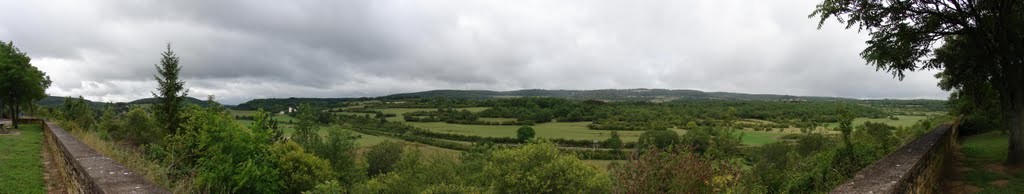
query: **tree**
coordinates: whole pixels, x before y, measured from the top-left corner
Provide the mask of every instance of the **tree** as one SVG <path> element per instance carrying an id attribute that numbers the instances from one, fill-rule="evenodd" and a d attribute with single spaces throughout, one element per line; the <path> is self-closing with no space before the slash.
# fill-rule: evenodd
<path id="1" fill-rule="evenodd" d="M 617 154 L 621 153 L 621 148 L 622 150 L 623 145 L 622 141 L 617 131 L 612 131 L 610 136 L 605 142 L 607 148 L 611 148 L 615 154 Z"/>
<path id="2" fill-rule="evenodd" d="M 1007 0 L 985 0 L 971 1 L 949 0 L 923 1 L 877 0 L 870 1 L 857 0 L 824 0 L 809 17 L 820 16 L 819 27 L 830 18 L 835 18 L 847 28 L 857 26 L 858 30 L 867 30 L 871 37 L 861 56 L 878 69 L 887 71 L 902 80 L 905 76 L 904 72 L 925 69 L 942 69 L 938 76 L 942 80 L 940 86 L 943 90 L 980 94 L 984 87 L 992 87 L 998 95 L 1002 119 L 1010 133 L 1007 164 L 1024 165 L 1024 51 L 1024 2 Z"/>
<path id="3" fill-rule="evenodd" d="M 171 45 L 167 44 L 166 50 L 162 55 L 161 63 L 155 66 L 159 74 L 154 76 L 158 83 L 158 93 L 153 93 L 153 96 L 159 101 L 154 106 L 155 114 L 159 124 L 167 133 L 173 134 L 177 133 L 182 121 L 182 115 L 183 103 L 187 95 L 188 90 L 184 88 L 184 81 L 179 80 L 179 75 L 181 68 L 178 57 L 171 49 Z"/>
<path id="4" fill-rule="evenodd" d="M 46 97 L 45 90 L 49 87 L 52 82 L 49 77 L 43 72 L 39 70 L 31 64 L 31 60 L 26 53 L 22 52 L 10 42 L 6 43 L 0 42 L 0 100 L 2 107 L 9 111 L 13 127 L 17 128 L 18 122 L 17 115 L 20 111 L 21 107 L 30 105 L 32 102 Z"/>
<path id="5" fill-rule="evenodd" d="M 529 126 L 521 126 L 517 131 L 517 137 L 520 142 L 527 142 L 525 141 L 531 139 L 535 136 L 535 132 L 533 128 Z"/>
<path id="6" fill-rule="evenodd" d="M 387 173 L 393 171 L 393 166 L 402 158 L 403 146 L 399 143 L 388 141 L 384 141 L 371 147 L 365 156 L 368 164 L 368 176 L 372 177 L 381 174 Z"/>
<path id="7" fill-rule="evenodd" d="M 315 146 L 319 143 L 321 138 L 318 133 L 319 129 L 316 123 L 317 122 L 317 118 L 316 114 L 317 110 L 314 110 L 309 104 L 303 103 L 299 107 L 297 118 L 299 121 L 295 128 L 295 132 L 292 138 L 295 142 L 301 145 L 305 148 L 311 150 L 316 150 Z"/>
<path id="8" fill-rule="evenodd" d="M 265 111 L 260 107 L 253 115 L 253 121 L 250 126 L 251 130 L 256 133 L 262 134 L 269 137 L 271 141 L 275 142 L 283 140 L 283 131 L 278 128 L 274 126 L 276 122 L 271 118 L 270 113 Z"/>

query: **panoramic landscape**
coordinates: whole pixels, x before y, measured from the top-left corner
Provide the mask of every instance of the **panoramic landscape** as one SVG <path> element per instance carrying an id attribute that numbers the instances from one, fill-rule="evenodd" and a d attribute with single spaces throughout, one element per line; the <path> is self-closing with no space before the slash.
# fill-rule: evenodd
<path id="1" fill-rule="evenodd" d="M 201 2 L 99 1 L 2 1 L 0 6 L 15 8 L 0 21 L 0 193 L 1024 193 L 1024 19 L 1024 2 L 992 0 L 886 1 L 827 0 L 678 2 L 674 1 L 611 2 L 599 1 L 366 1 L 320 2 L 231 1 Z"/>

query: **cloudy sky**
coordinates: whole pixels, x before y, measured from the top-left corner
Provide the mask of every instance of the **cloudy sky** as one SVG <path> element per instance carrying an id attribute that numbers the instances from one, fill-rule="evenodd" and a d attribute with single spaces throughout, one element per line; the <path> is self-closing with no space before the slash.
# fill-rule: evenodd
<path id="1" fill-rule="evenodd" d="M 245 0 L 231 1 L 175 0 L 88 1 L 74 0 L 0 0 L 0 40 L 13 42 L 33 59 L 32 63 L 51 76 L 55 83 L 48 90 L 49 95 L 78 96 L 100 101 L 128 101 L 149 96 L 156 86 L 153 73 L 167 42 L 181 58 L 182 74 L 193 97 L 212 95 L 231 105 L 255 98 L 280 97 L 359 97 L 438 89 L 468 89 L 509 90 L 535 88 L 560 89 L 654 88 L 868 98 L 944 98 L 947 94 L 936 87 L 935 72 L 914 72 L 901 82 L 867 64 L 858 56 L 868 36 L 831 21 L 819 30 L 815 19 L 806 18 L 819 0 L 685 0 L 681 1 L 659 0 L 607 1 L 581 0 L 373 0 L 309 1 Z"/>

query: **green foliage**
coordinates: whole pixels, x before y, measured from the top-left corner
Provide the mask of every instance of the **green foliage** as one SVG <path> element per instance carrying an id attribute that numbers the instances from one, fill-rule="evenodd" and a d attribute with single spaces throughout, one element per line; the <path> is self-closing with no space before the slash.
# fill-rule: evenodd
<path id="1" fill-rule="evenodd" d="M 123 124 L 117 129 L 109 130 L 111 137 L 117 140 L 123 140 L 133 145 L 137 145 L 151 143 L 160 142 L 166 135 L 165 131 L 161 130 L 159 128 L 151 114 L 141 107 L 134 107 L 124 115 L 122 120 Z"/>
<path id="2" fill-rule="evenodd" d="M 295 132 L 291 139 L 298 143 L 307 149 L 313 149 L 321 142 L 319 133 L 318 135 L 319 128 L 316 122 L 316 113 L 319 111 L 314 109 L 308 104 L 303 104 L 298 107 L 299 114 L 297 115 L 298 123 L 295 127 Z"/>
<path id="3" fill-rule="evenodd" d="M 742 134 L 738 133 L 734 129 L 722 128 L 698 127 L 688 131 L 686 134 L 682 135 L 680 142 L 688 145 L 694 148 L 697 152 L 705 154 L 715 158 L 724 158 L 739 154 L 739 146 L 743 143 L 741 142 Z"/>
<path id="4" fill-rule="evenodd" d="M 26 53 L 22 52 L 11 42 L 4 43 L 0 41 L 0 92 L 0 101 L 1 109 L 5 109 L 9 111 L 7 116 L 14 117 L 20 112 L 22 107 L 29 107 L 32 102 L 46 97 L 45 90 L 50 86 L 52 82 L 48 76 L 31 64 L 31 60 Z M 17 127 L 17 120 L 14 120 L 14 126 Z"/>
<path id="5" fill-rule="evenodd" d="M 458 170 L 460 166 L 457 160 L 449 157 L 438 155 L 424 155 L 418 151 L 404 152 L 400 157 L 401 159 L 394 167 L 394 171 L 379 175 L 368 181 L 353 188 L 353 193 L 430 193 L 435 190 L 440 191 L 469 191 L 480 190 L 462 184 L 465 174 L 460 174 Z"/>
<path id="6" fill-rule="evenodd" d="M 401 158 L 404 147 L 402 144 L 386 140 L 373 146 L 364 154 L 368 164 L 368 176 L 373 177 L 377 175 L 387 173 L 392 171 L 396 163 L 398 163 Z"/>
<path id="7" fill-rule="evenodd" d="M 623 144 L 621 139 L 617 131 L 612 131 L 610 136 L 605 142 L 604 141 L 605 147 L 610 148 L 614 151 L 613 152 L 617 154 L 621 153 L 622 147 L 623 149 Z"/>
<path id="8" fill-rule="evenodd" d="M 663 148 L 650 147 L 642 152 L 634 152 L 626 162 L 611 168 L 614 182 L 613 193 L 732 193 L 737 183 L 741 170 L 738 166 L 725 160 L 713 160 L 705 158 L 683 146 Z"/>
<path id="9" fill-rule="evenodd" d="M 273 145 L 270 149 L 273 158 L 277 158 L 276 163 L 277 170 L 280 174 L 284 193 L 297 193 L 312 189 L 319 183 L 334 180 L 335 176 L 328 161 L 324 160 L 304 151 L 300 145 L 290 141 L 284 141 Z"/>
<path id="10" fill-rule="evenodd" d="M 1024 132 L 1024 55 L 1020 51 L 1024 46 L 1017 41 L 1024 33 L 1024 7 L 1016 1 L 911 1 L 905 2 L 842 0 L 827 0 L 818 5 L 812 16 L 821 16 L 819 26 L 829 18 L 835 18 L 849 28 L 855 26 L 870 33 L 871 38 L 861 55 L 869 64 L 891 73 L 900 79 L 904 79 L 904 72 L 925 69 L 943 69 L 936 77 L 940 79 L 939 88 L 952 91 L 951 98 L 970 100 L 973 106 L 957 106 L 960 112 L 975 116 L 992 114 L 974 114 L 970 111 L 980 110 L 984 112 L 1000 111 L 1004 124 L 994 127 L 1007 127 L 1012 135 Z M 1016 165 L 1024 164 L 1024 138 L 1012 138 L 1006 162 Z M 994 106 L 992 99 L 998 99 L 999 106 Z M 994 119 L 986 116 L 985 120 Z"/>
<path id="11" fill-rule="evenodd" d="M 179 64 L 179 59 L 171 49 L 168 43 L 166 51 L 162 53 L 161 63 L 155 66 L 159 74 L 154 76 L 159 85 L 158 92 L 154 92 L 153 95 L 159 102 L 153 106 L 158 124 L 167 133 L 172 134 L 176 134 L 180 126 L 183 121 L 182 114 L 184 99 L 188 92 L 184 87 L 184 81 L 179 80 L 179 75 L 181 68 Z"/>
<path id="12" fill-rule="evenodd" d="M 530 139 L 534 138 L 535 134 L 535 132 L 533 128 L 529 126 L 521 126 L 517 131 L 517 139 L 521 142 L 525 142 Z"/>
<path id="13" fill-rule="evenodd" d="M 169 156 L 168 160 L 170 166 L 176 166 L 177 174 L 182 175 L 195 174 L 195 185 L 206 191 L 217 193 L 274 193 L 283 191 L 284 187 L 282 177 L 282 172 L 275 167 L 279 162 L 270 151 L 271 146 L 267 137 L 255 134 L 236 123 L 227 113 L 192 106 L 186 109 L 188 118 L 182 125 L 182 132 L 169 138 L 168 147 Z"/>
<path id="14" fill-rule="evenodd" d="M 680 137 L 676 132 L 669 130 L 652 130 L 642 133 L 638 139 L 637 148 L 644 148 L 644 149 L 652 147 L 661 148 L 667 148 L 681 142 Z"/>
<path id="15" fill-rule="evenodd" d="M 366 167 L 356 162 L 356 150 L 358 146 L 355 142 L 357 138 L 351 131 L 337 128 L 329 129 L 327 138 L 322 142 L 314 142 L 312 152 L 319 157 L 330 161 L 331 167 L 337 176 L 336 179 L 344 185 L 348 186 L 358 182 L 363 181 L 366 177 Z"/>
<path id="16" fill-rule="evenodd" d="M 347 190 L 342 184 L 335 180 L 332 180 L 316 185 L 314 189 L 304 192 L 302 193 L 307 194 L 333 194 L 346 193 Z"/>
<path id="17" fill-rule="evenodd" d="M 268 137 L 273 141 L 281 141 L 284 139 L 282 130 L 274 126 L 275 124 L 269 112 L 267 112 L 260 109 L 255 112 L 253 116 L 253 121 L 250 126 L 250 129 L 257 133 L 259 133 Z"/>
<path id="18" fill-rule="evenodd" d="M 573 156 L 560 153 L 555 145 L 548 143 L 535 143 L 525 145 L 519 148 L 499 150 L 494 152 L 487 160 L 487 164 L 483 170 L 484 177 L 491 177 L 490 188 L 491 192 L 508 193 L 598 193 L 609 192 L 610 180 L 607 174 L 586 163 Z"/>
<path id="19" fill-rule="evenodd" d="M 900 144 L 899 140 L 893 133 L 893 131 L 898 130 L 895 127 L 884 124 L 878 123 L 867 122 L 858 129 L 855 133 L 854 131 L 853 137 L 856 141 L 867 145 L 876 147 L 876 151 L 883 155 L 896 150 Z"/>
<path id="20" fill-rule="evenodd" d="M 60 109 L 60 116 L 63 120 L 71 122 L 77 126 L 83 129 L 89 130 L 93 129 L 94 122 L 93 112 L 88 103 L 80 95 L 77 99 L 65 98 L 63 105 Z"/>

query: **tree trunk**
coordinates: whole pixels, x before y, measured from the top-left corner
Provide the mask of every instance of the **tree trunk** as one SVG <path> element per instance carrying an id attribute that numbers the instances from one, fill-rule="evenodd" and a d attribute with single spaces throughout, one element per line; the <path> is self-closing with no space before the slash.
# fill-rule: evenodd
<path id="1" fill-rule="evenodd" d="M 18 127 L 18 111 L 17 100 L 18 99 L 14 98 L 11 100 L 12 102 L 10 105 L 12 113 L 11 115 L 11 119 L 12 127 L 15 129 L 19 128 Z"/>
<path id="2" fill-rule="evenodd" d="M 1019 86 L 1017 88 L 1013 88 L 1004 93 L 1003 101 L 1004 122 L 1009 132 L 1009 147 L 1008 151 L 1007 164 L 1017 166 L 1024 166 L 1024 89 Z M 1017 85 L 1015 84 L 1007 84 L 1010 85 Z"/>

